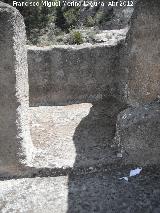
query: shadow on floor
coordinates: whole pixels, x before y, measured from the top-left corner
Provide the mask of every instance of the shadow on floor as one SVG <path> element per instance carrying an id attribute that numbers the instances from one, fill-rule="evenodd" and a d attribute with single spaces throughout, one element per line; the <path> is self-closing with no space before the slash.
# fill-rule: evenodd
<path id="1" fill-rule="evenodd" d="M 115 134 L 116 128 L 116 122 L 117 116 L 119 112 L 127 107 L 122 103 L 111 97 L 93 104 L 92 108 L 90 109 L 90 113 L 83 119 L 77 127 L 74 134 L 73 139 L 75 145 L 76 151 L 76 157 L 74 165 L 74 170 L 78 167 L 93 167 L 98 164 L 103 164 L 112 163 L 116 160 L 116 156 L 111 146 Z M 92 191 L 90 194 L 88 186 L 84 181 L 81 181 L 81 178 L 77 178 L 77 182 L 72 180 L 72 178 L 70 175 L 68 186 L 69 187 L 68 191 L 68 213 L 76 212 L 79 213 L 83 212 L 87 213 L 92 212 L 99 212 L 98 210 L 92 211 L 91 206 L 86 207 L 87 200 L 90 200 L 89 196 L 94 196 L 94 199 L 98 199 L 98 197 L 96 198 L 96 187 L 91 189 Z M 83 195 L 79 197 L 78 195 L 74 196 L 76 190 L 78 194 L 81 191 Z M 84 192 L 88 191 L 87 193 L 83 193 Z M 83 199 L 79 198 L 82 196 Z"/>

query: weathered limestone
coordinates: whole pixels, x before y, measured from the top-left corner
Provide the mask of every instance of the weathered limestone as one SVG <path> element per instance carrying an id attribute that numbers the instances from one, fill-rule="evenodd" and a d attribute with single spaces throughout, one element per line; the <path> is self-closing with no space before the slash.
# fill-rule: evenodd
<path id="1" fill-rule="evenodd" d="M 29 81 L 30 89 L 30 102 L 31 106 L 40 105 L 61 105 L 65 104 L 87 102 L 91 102 L 102 99 L 102 97 L 109 96 L 112 92 L 112 82 L 115 77 L 119 54 L 119 41 L 113 39 L 110 44 L 93 45 L 67 46 L 41 47 L 29 47 L 28 50 Z"/>
<path id="2" fill-rule="evenodd" d="M 117 98 L 118 97 L 131 105 L 137 106 L 142 103 L 150 102 L 160 96 L 160 57 L 159 53 L 160 41 L 159 37 L 160 31 L 160 3 L 158 0 L 150 1 L 141 0 L 137 2 L 131 21 L 130 31 L 128 32 L 125 45 L 122 41 L 118 46 L 116 42 L 111 41 L 106 45 L 94 45 L 89 47 L 85 46 L 75 47 L 62 46 L 42 48 L 28 47 L 29 78 L 30 90 L 30 101 L 31 105 L 47 105 L 56 104 L 75 103 L 87 101 L 99 100 L 102 96 L 106 96 L 112 94 Z"/>
<path id="3" fill-rule="evenodd" d="M 130 30 L 127 37 L 126 44 L 126 49 L 124 58 L 122 60 L 122 66 L 125 73 L 124 75 L 121 75 L 122 82 L 126 82 L 120 88 L 121 92 L 124 88 L 124 94 L 123 94 L 126 98 L 128 103 L 132 105 L 137 105 L 141 103 L 151 102 L 159 96 L 160 96 L 160 43 L 160 0 L 140 0 L 137 4 L 132 18 Z"/>
<path id="4" fill-rule="evenodd" d="M 137 2 L 132 18 L 130 30 L 129 30 L 126 41 L 126 46 L 121 48 L 120 70 L 117 74 L 115 81 L 118 93 L 115 92 L 115 96 L 117 94 L 130 105 L 138 108 L 130 108 L 123 112 L 118 116 L 116 137 L 116 143 L 120 146 L 119 148 L 125 151 L 123 155 L 125 163 L 150 164 L 159 163 L 160 157 L 160 151 L 159 147 L 160 137 L 160 106 L 159 102 L 153 102 L 160 97 L 160 53 L 159 55 L 160 41 L 159 37 L 160 31 L 160 2 L 157 0 L 149 1 L 151 0 L 141 0 Z M 151 102 L 153 103 L 146 105 Z"/>
<path id="5" fill-rule="evenodd" d="M 60 213 L 65 213 L 67 212 L 68 202 L 67 198 L 68 194 L 68 177 L 50 177 L 46 178 L 26 178 L 15 180 L 4 181 L 0 181 L 0 186 L 1 190 L 0 197 L 0 205 L 1 213 L 5 213 L 10 212 L 14 213 L 18 212 L 25 213 L 23 212 L 41 213 L 46 212 L 44 213 L 49 213 L 53 212 L 57 213 L 62 212 Z"/>
<path id="6" fill-rule="evenodd" d="M 23 21 L 23 19 L 17 10 L 6 4 L 0 2 L 0 173 L 7 171 L 11 172 L 17 169 L 20 164 L 29 164 L 31 157 L 32 144 L 31 141 L 28 123 L 28 96 L 27 55 L 25 45 L 25 27 Z"/>
<path id="7" fill-rule="evenodd" d="M 119 147 L 120 150 L 123 154 L 124 159 L 125 163 L 135 163 L 141 165 L 159 163 L 160 159 L 160 102 L 157 101 L 150 104 L 146 104 L 139 107 L 129 108 L 119 114 L 117 124 L 117 130 L 115 140 L 116 138 L 116 143 Z"/>

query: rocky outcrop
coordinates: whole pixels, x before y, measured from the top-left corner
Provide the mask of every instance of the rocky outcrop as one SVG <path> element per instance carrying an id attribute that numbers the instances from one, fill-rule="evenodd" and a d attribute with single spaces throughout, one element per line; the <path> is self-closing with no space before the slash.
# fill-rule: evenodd
<path id="1" fill-rule="evenodd" d="M 93 110 L 96 106 L 95 102 L 102 100 L 109 96 L 113 96 L 124 101 L 124 103 L 138 108 L 130 108 L 123 112 L 118 117 L 116 139 L 116 144 L 124 147 L 125 153 L 129 153 L 129 157 L 125 157 L 125 162 L 132 163 L 157 163 L 159 159 L 159 153 L 158 146 L 159 135 L 158 131 L 160 125 L 158 121 L 158 117 L 159 103 L 154 103 L 144 106 L 143 104 L 152 102 L 159 98 L 160 84 L 160 71 L 159 40 L 158 36 L 159 34 L 159 24 L 160 14 L 159 16 L 160 3 L 156 0 L 152 1 L 152 4 L 149 0 L 145 1 L 141 0 L 137 2 L 131 21 L 131 25 L 125 41 L 124 37 L 111 43 L 111 38 L 107 43 L 99 45 L 63 46 L 41 48 L 29 47 L 28 51 L 29 77 L 30 87 L 30 102 L 31 106 L 46 105 L 64 105 L 74 103 L 88 102 L 93 104 Z M 109 110 L 107 103 L 106 110 Z M 155 121 L 157 125 L 153 125 Z"/>
<path id="2" fill-rule="evenodd" d="M 115 139 L 118 146 L 124 158 L 125 163 L 141 164 L 141 165 L 158 163 L 160 159 L 160 151 L 159 147 L 160 137 L 160 102 L 158 101 L 152 103 L 143 105 L 138 107 L 130 108 L 123 111 L 118 115 L 117 126 L 117 130 Z"/>
<path id="3" fill-rule="evenodd" d="M 19 165 L 29 163 L 31 156 L 32 149 L 32 145 L 29 131 L 28 118 L 28 96 L 27 55 L 25 43 L 25 28 L 22 17 L 17 10 L 11 7 L 6 4 L 0 2 L 0 100 L 0 147 L 0 173 L 7 172 L 11 173 L 16 170 Z"/>
<path id="4" fill-rule="evenodd" d="M 160 98 L 160 56 L 159 52 L 160 42 L 159 38 L 160 28 L 160 2 L 157 0 L 152 1 L 147 0 L 147 1 L 140 0 L 136 5 L 131 22 L 131 26 L 126 39 L 126 47 L 122 47 L 120 51 L 121 53 L 120 74 L 118 83 L 118 77 L 115 81 L 116 88 L 119 88 L 119 96 L 134 108 L 130 108 L 123 112 L 118 116 L 116 138 L 116 142 L 122 150 L 121 151 L 125 150 L 124 156 L 125 162 L 130 163 L 150 164 L 159 162 L 159 153 L 160 125 L 159 121 L 160 117 L 160 106 L 159 102 L 155 102 L 153 101 Z"/>
<path id="5" fill-rule="evenodd" d="M 121 73 L 119 87 L 119 91 L 123 93 L 123 96 L 129 104 L 133 105 L 137 105 L 143 103 L 151 102 L 152 101 L 160 96 L 160 55 L 159 51 L 160 45 L 160 41 L 159 37 L 160 31 L 160 2 L 157 0 L 149 1 L 151 0 L 140 0 L 136 5 L 132 18 L 129 32 L 127 36 L 126 43 L 126 47 L 121 49 Z"/>
<path id="6" fill-rule="evenodd" d="M 153 84 L 159 82 L 158 63 L 158 58 L 154 57 L 154 48 L 148 47 L 151 52 L 146 53 L 145 43 L 139 41 L 139 37 L 147 42 L 151 40 L 149 30 L 146 38 L 142 31 L 136 31 L 138 26 L 133 24 L 136 34 L 131 29 L 128 35 L 128 44 L 125 49 L 122 43 L 88 47 L 29 48 L 29 65 L 31 69 L 29 75 L 31 100 L 33 105 L 63 104 L 68 106 L 46 106 L 34 107 L 30 109 L 32 139 L 36 148 L 34 167 L 25 167 L 18 177 L 14 170 L 23 162 L 27 163 L 33 149 L 28 130 L 28 102 L 27 67 L 23 19 L 15 9 L 0 3 L 0 94 L 1 98 L 0 105 L 0 180 L 0 190 L 0 209 L 2 213 L 12 212 L 65 213 L 120 212 L 135 212 L 156 213 L 160 211 L 160 204 L 159 200 L 160 170 L 159 166 L 153 164 L 159 164 L 160 156 L 159 146 L 160 132 L 160 101 L 157 100 L 148 104 L 143 103 L 158 97 L 159 84 Z M 154 0 L 151 8 L 148 0 L 137 3 L 137 9 L 140 13 L 140 9 L 147 8 L 146 14 L 152 14 L 155 20 L 156 11 L 155 6 L 159 6 L 158 1 Z M 142 172 L 133 177 L 135 164 L 143 166 L 147 164 L 153 165 L 137 169 Z M 146 98 L 144 85 L 153 87 L 150 97 Z M 114 147 L 112 140 L 115 134 L 117 114 L 118 115 L 117 128 Z M 6 176 L 5 170 L 11 173 L 9 177 L 13 180 L 5 180 Z M 91 103 L 83 103 L 76 105 L 67 105 L 76 102 L 86 101 Z M 112 95 L 123 98 L 124 102 L 117 101 Z M 133 106 L 122 111 L 127 107 L 125 103 L 129 103 Z M 120 67 L 120 63 L 125 59 L 127 63 Z M 116 157 L 114 148 L 118 148 L 119 152 Z M 158 50 L 154 42 L 156 56 Z M 143 67 L 148 68 L 145 74 Z M 145 24 L 144 32 L 148 29 Z M 137 48 L 137 40 L 140 47 Z M 126 87 L 118 87 L 118 84 Z M 154 25 L 153 29 L 158 32 Z M 134 91 L 136 85 L 138 90 Z M 152 7 L 154 14 L 151 13 Z M 140 82 L 142 87 L 140 91 Z"/>
<path id="7" fill-rule="evenodd" d="M 160 63 L 159 48 L 160 44 L 158 36 L 159 34 L 160 17 L 159 13 L 160 5 L 157 0 L 153 2 L 140 0 L 136 5 L 131 21 L 130 29 L 127 35 L 126 42 L 119 44 L 119 41 L 124 41 L 126 30 L 124 34 L 116 38 L 116 33 L 112 34 L 112 39 L 108 39 L 105 33 L 107 43 L 99 45 L 90 45 L 90 47 L 83 45 L 72 47 L 61 46 L 56 47 L 40 48 L 29 47 L 28 54 L 30 93 L 30 101 L 31 105 L 55 104 L 74 103 L 79 102 L 75 100 L 86 101 L 91 101 L 99 97 L 105 96 L 113 94 L 117 98 L 123 99 L 128 104 L 136 106 L 142 103 L 146 103 L 152 101 L 160 96 Z"/>

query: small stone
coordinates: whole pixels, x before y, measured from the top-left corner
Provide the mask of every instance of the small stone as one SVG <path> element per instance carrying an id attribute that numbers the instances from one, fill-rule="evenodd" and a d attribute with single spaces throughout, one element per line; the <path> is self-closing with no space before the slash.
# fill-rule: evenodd
<path id="1" fill-rule="evenodd" d="M 117 157 L 120 158 L 124 157 L 123 156 L 122 153 L 117 153 Z"/>

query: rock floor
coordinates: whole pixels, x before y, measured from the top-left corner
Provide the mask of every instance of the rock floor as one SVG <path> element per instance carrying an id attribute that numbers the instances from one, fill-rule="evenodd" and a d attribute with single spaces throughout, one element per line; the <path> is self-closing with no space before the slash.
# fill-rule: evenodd
<path id="1" fill-rule="evenodd" d="M 83 103 L 71 105 L 63 106 L 48 106 L 32 107 L 30 108 L 31 122 L 31 130 L 32 140 L 36 148 L 34 161 L 33 164 L 34 166 L 39 168 L 46 167 L 54 168 L 69 167 L 90 166 L 94 165 L 98 163 L 112 163 L 116 160 L 116 156 L 112 148 L 113 139 L 115 134 L 116 128 L 116 124 L 117 114 L 124 108 L 123 104 L 113 98 L 108 99 L 104 100 L 97 103 Z"/>
<path id="2" fill-rule="evenodd" d="M 134 177 L 129 177 L 128 181 L 119 178 L 129 176 L 129 171 L 141 165 L 125 165 L 118 159 L 112 146 L 115 133 L 115 126 L 118 113 L 123 110 L 126 106 L 112 98 L 110 98 L 97 103 L 83 103 L 65 106 L 54 106 L 34 107 L 30 108 L 31 123 L 30 123 L 32 139 L 35 147 L 35 157 L 33 163 L 33 168 L 29 168 L 18 177 L 1 178 L 0 185 L 0 212 L 5 213 L 101 213 L 160 213 L 160 166 L 148 166 L 143 168 L 141 173 Z"/>
<path id="3" fill-rule="evenodd" d="M 104 171 L 94 172 L 78 175 L 73 175 L 54 177 L 44 177 L 26 178 L 14 180 L 8 180 L 0 181 L 0 212 L 5 213 L 53 213 L 51 212 L 60 213 L 137 213 L 160 213 L 160 168 L 152 166 L 144 168 L 141 173 L 137 176 L 129 178 L 129 181 L 122 180 L 118 179 L 123 176 L 127 176 L 132 167 L 128 167 L 122 168 L 118 167 L 113 169 L 104 169 Z"/>

